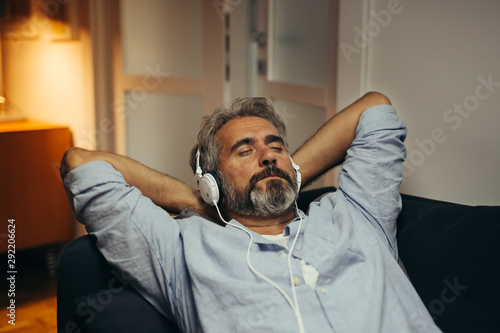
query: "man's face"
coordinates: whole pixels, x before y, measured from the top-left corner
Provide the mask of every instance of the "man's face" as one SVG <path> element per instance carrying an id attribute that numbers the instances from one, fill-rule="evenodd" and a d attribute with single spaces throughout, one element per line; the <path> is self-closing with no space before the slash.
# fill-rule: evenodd
<path id="1" fill-rule="evenodd" d="M 263 118 L 255 117 L 241 117 L 229 121 L 216 133 L 216 139 L 222 146 L 219 158 L 226 206 L 230 211 L 244 215 L 264 216 L 269 215 L 279 215 L 289 210 L 295 199 L 297 187 L 295 173 L 291 162 L 278 131 L 272 124 Z"/>

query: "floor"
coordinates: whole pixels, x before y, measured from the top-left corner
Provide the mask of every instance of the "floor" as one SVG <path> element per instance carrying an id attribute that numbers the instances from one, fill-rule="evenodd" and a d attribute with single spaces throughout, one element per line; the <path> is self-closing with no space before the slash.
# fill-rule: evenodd
<path id="1" fill-rule="evenodd" d="M 57 289 L 57 281 L 54 273 L 51 274 L 47 268 L 45 256 L 46 248 L 16 252 L 16 264 L 17 274 L 15 274 L 15 285 L 11 285 L 7 279 L 10 275 L 6 273 L 7 277 L 2 278 L 0 292 L 0 333 L 8 332 L 11 333 L 57 333 L 57 327 L 56 317 L 57 307 L 56 293 Z M 15 321 L 11 321 L 9 314 L 11 310 L 7 308 L 13 299 L 15 302 Z M 5 267 L 2 263 L 7 262 L 8 257 L 4 254 L 0 256 L 1 267 Z M 9 290 L 13 290 L 13 286 L 15 295 L 9 295 Z"/>

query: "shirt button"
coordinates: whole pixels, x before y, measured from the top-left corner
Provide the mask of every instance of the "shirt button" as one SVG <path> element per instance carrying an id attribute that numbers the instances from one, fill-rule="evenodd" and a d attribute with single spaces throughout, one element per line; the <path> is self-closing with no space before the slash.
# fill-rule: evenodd
<path id="1" fill-rule="evenodd" d="M 301 281 L 301 279 L 299 277 L 295 277 L 293 280 L 294 285 L 296 286 L 300 285 Z"/>
<path id="2" fill-rule="evenodd" d="M 283 252 L 282 254 L 281 252 L 281 257 L 286 258 L 288 257 L 287 253 Z"/>
<path id="3" fill-rule="evenodd" d="M 326 295 L 327 293 L 327 289 L 323 287 L 320 289 L 321 293 L 322 293 Z"/>

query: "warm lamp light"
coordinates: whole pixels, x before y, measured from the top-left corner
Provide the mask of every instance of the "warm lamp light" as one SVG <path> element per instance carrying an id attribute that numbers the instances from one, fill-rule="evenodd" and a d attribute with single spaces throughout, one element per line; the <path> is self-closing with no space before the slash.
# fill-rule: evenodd
<path id="1" fill-rule="evenodd" d="M 25 117 L 15 112 L 10 111 L 7 105 L 7 101 L 4 94 L 4 83 L 3 70 L 2 47 L 1 37 L 0 40 L 0 122 L 9 121 L 15 121 L 24 120 Z"/>

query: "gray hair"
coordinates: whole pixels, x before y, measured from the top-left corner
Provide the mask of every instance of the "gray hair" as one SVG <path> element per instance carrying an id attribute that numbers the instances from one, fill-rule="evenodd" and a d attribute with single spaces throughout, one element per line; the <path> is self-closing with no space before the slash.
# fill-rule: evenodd
<path id="1" fill-rule="evenodd" d="M 217 141 L 215 135 L 226 123 L 233 119 L 240 117 L 259 117 L 268 121 L 275 126 L 284 142 L 286 150 L 288 151 L 288 144 L 286 138 L 286 127 L 282 118 L 276 111 L 271 102 L 264 98 L 254 98 L 249 97 L 245 98 L 236 98 L 230 106 L 221 106 L 209 115 L 203 118 L 198 135 L 198 143 L 193 148 L 190 153 L 190 165 L 194 173 L 196 170 L 196 152 L 200 149 L 200 165 L 204 173 L 209 172 L 219 172 L 219 157 L 221 148 L 221 144 Z"/>

